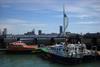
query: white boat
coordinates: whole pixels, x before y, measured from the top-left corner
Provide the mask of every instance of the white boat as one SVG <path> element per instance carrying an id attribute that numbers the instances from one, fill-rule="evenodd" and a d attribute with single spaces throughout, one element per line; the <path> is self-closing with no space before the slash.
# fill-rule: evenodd
<path id="1" fill-rule="evenodd" d="M 93 59 L 93 58 L 95 55 L 95 51 L 92 51 L 87 49 L 85 44 L 79 44 L 81 43 L 75 44 L 71 44 L 59 43 L 61 44 L 56 44 L 52 46 L 41 48 L 43 54 L 42 55 L 43 57 L 54 61 L 66 63 L 74 63 L 72 62 L 77 63 L 78 63 L 85 60 L 87 61 L 88 60 Z"/>

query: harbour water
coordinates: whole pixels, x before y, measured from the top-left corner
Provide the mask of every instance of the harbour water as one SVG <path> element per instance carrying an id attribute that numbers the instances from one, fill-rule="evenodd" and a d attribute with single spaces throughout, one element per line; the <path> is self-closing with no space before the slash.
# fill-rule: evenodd
<path id="1" fill-rule="evenodd" d="M 93 62 L 84 63 L 72 65 L 66 65 L 57 63 L 51 62 L 47 60 L 45 60 L 41 58 L 36 55 L 32 54 L 0 54 L 0 67 L 99 67 L 100 66 L 100 62 L 95 61 Z"/>

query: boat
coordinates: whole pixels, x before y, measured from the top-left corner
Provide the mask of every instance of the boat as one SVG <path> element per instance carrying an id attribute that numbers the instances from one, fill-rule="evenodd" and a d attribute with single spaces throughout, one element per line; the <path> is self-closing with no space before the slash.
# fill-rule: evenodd
<path id="1" fill-rule="evenodd" d="M 70 64 L 77 63 L 78 63 L 86 61 L 90 61 L 92 58 L 92 61 L 94 57 L 95 58 L 96 51 L 92 50 L 88 50 L 86 47 L 86 44 L 82 43 L 82 39 L 81 41 L 82 37 L 80 40 L 80 36 L 77 40 L 76 38 L 77 42 L 75 43 L 76 42 L 71 42 L 73 41 L 69 38 L 65 39 L 65 42 L 62 42 L 58 44 L 54 44 L 54 45 L 41 48 L 40 47 L 41 52 L 40 56 L 45 59 L 51 60 L 54 61 L 61 63 L 67 64 L 68 62 L 68 64 L 72 63 Z M 65 10 L 63 6 L 63 16 L 64 14 L 63 19 L 63 31 L 60 35 L 60 37 L 62 37 L 66 38 L 67 34 L 66 36 L 66 32 L 65 32 L 68 26 L 68 18 L 66 14 L 65 15 Z"/>
<path id="2" fill-rule="evenodd" d="M 7 47 L 7 52 L 14 53 L 26 53 L 35 52 L 37 49 L 38 48 L 37 45 L 28 45 L 21 41 L 15 41 L 17 42 L 10 43 Z"/>
<path id="3" fill-rule="evenodd" d="M 92 51 L 87 49 L 85 44 L 77 43 L 79 44 L 65 44 L 63 41 L 62 43 L 53 45 L 51 46 L 41 48 L 41 52 L 40 56 L 45 59 L 52 60 L 52 61 L 66 64 L 71 64 L 76 63 L 74 64 L 79 63 L 85 61 L 87 61 L 93 59 L 95 55 L 95 51 Z"/>

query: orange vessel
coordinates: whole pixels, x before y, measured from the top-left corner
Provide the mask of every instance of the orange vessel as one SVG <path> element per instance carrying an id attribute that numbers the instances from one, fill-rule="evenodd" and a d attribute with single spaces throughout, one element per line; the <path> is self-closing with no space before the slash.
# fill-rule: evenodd
<path id="1" fill-rule="evenodd" d="M 8 52 L 14 52 L 12 53 L 17 52 L 19 53 L 22 52 L 20 53 L 24 52 L 22 53 L 26 52 L 24 53 L 28 52 L 28 53 L 33 51 L 33 52 L 37 50 L 38 46 L 37 48 L 37 45 L 28 45 L 22 42 L 22 41 L 18 41 L 16 42 L 10 43 L 8 47 L 7 46 Z"/>

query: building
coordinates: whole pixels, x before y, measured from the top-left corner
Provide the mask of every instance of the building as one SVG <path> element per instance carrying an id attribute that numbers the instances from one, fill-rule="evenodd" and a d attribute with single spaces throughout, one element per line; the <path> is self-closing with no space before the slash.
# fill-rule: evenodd
<path id="1" fill-rule="evenodd" d="M 4 28 L 3 33 L 4 37 L 7 33 L 7 28 Z"/>
<path id="2" fill-rule="evenodd" d="M 59 33 L 62 34 L 63 32 L 63 27 L 61 25 L 59 28 Z"/>
<path id="3" fill-rule="evenodd" d="M 42 34 L 42 30 L 38 30 L 38 35 L 41 35 Z"/>
<path id="4" fill-rule="evenodd" d="M 35 35 L 35 29 L 33 29 L 32 32 L 33 35 Z"/>
<path id="5" fill-rule="evenodd" d="M 34 29 L 30 32 L 24 33 L 24 35 L 35 35 L 35 29 Z"/>

